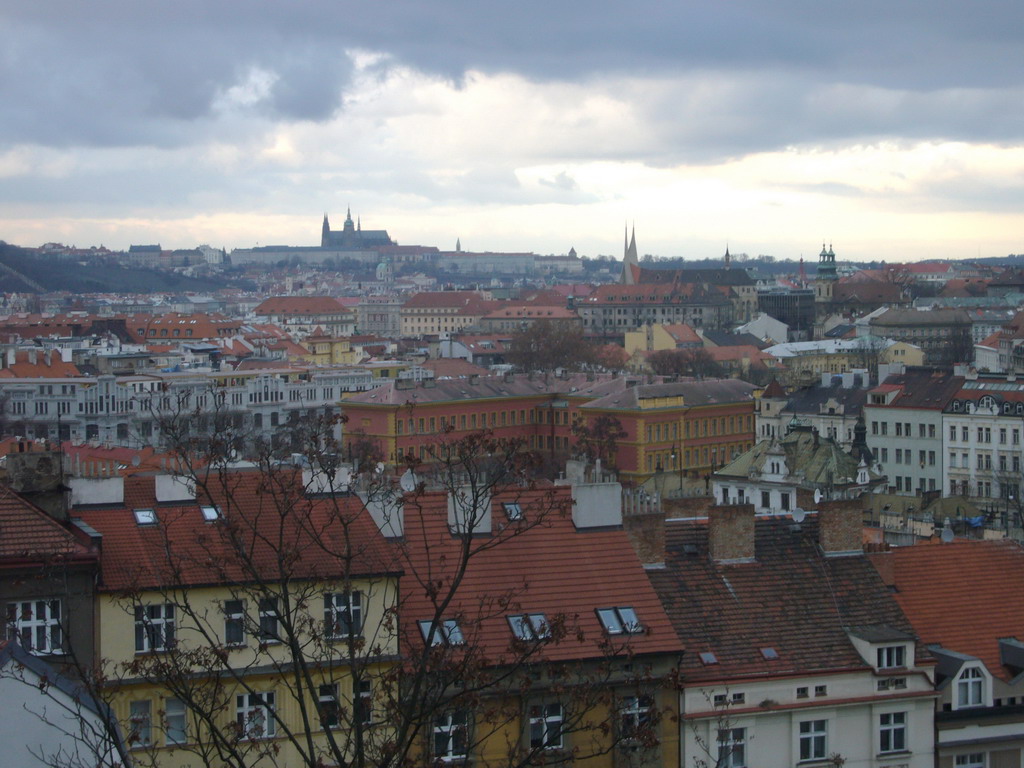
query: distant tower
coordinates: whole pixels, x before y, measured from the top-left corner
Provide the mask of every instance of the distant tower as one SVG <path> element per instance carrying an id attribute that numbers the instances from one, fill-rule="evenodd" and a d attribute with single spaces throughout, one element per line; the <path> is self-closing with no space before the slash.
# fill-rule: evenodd
<path id="1" fill-rule="evenodd" d="M 569 258 L 577 258 L 577 252 L 576 252 L 574 247 L 571 247 L 568 253 Z"/>
<path id="2" fill-rule="evenodd" d="M 355 228 L 354 222 L 351 217 L 350 206 L 347 210 L 347 214 L 346 219 L 344 223 L 344 232 L 353 232 Z"/>
<path id="3" fill-rule="evenodd" d="M 635 285 L 635 279 L 633 267 L 639 267 L 639 263 L 635 238 L 635 226 L 625 245 L 624 252 L 623 266 L 620 283 L 627 285 Z"/>
<path id="4" fill-rule="evenodd" d="M 815 302 L 818 307 L 816 314 L 819 318 L 824 317 L 827 312 L 827 306 L 833 301 L 833 288 L 838 276 L 835 263 L 835 256 L 830 244 L 827 250 L 823 242 L 823 247 L 821 251 L 814 284 L 815 288 Z"/>
<path id="5" fill-rule="evenodd" d="M 731 266 L 731 258 L 729 250 L 728 243 L 727 245 L 724 257 L 724 267 L 727 271 Z"/>
<path id="6" fill-rule="evenodd" d="M 325 211 L 322 227 L 322 234 L 321 247 L 328 247 L 330 236 L 330 227 L 327 213 Z"/>
<path id="7" fill-rule="evenodd" d="M 460 238 L 457 238 L 455 249 L 456 252 L 461 252 L 462 248 L 461 247 L 461 242 Z"/>

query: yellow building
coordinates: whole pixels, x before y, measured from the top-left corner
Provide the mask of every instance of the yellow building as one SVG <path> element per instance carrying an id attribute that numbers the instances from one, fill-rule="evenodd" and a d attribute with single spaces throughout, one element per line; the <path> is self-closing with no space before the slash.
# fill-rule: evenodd
<path id="1" fill-rule="evenodd" d="M 325 334 L 314 334 L 305 338 L 303 343 L 309 354 L 303 356 L 305 361 L 319 365 L 354 365 L 362 358 L 357 351 L 352 349 L 351 343 L 348 339 L 331 337 Z"/>
<path id="2" fill-rule="evenodd" d="M 626 331 L 624 335 L 624 347 L 628 355 L 632 356 L 639 352 L 648 352 L 688 348 L 699 348 L 703 346 L 703 342 L 701 338 L 692 327 L 686 324 L 654 324 L 643 326 L 634 331 Z"/>
<path id="3" fill-rule="evenodd" d="M 89 508 L 75 511 L 103 536 L 102 579 L 97 609 L 98 651 L 110 699 L 130 751 L 163 767 L 210 764 L 285 765 L 336 764 L 388 740 L 388 724 L 381 720 L 382 703 L 394 694 L 392 671 L 398 657 L 398 632 L 388 620 L 398 601 L 398 567 L 382 535 L 357 497 L 332 498 L 305 494 L 300 476 L 287 470 L 281 477 L 250 471 L 236 473 L 196 492 L 170 475 L 125 477 L 121 502 L 93 498 Z"/>

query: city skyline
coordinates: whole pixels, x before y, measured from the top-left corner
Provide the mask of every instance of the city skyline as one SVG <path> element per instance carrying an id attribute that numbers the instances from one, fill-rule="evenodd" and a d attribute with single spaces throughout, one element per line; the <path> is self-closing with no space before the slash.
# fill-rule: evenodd
<path id="1" fill-rule="evenodd" d="M 1022 251 L 1024 181 L 1024 9 L 1012 3 L 826 6 L 752 1 L 705 9 L 641 3 L 630 6 L 525 3 L 502 7 L 456 2 L 358 7 L 349 3 L 259 4 L 183 2 L 164 7 L 110 0 L 87 6 L 56 0 L 38 5 L 10 3 L 1 12 L 0 92 L 9 116 L 0 127 L 0 239 L 28 247 L 50 241 L 125 249 L 132 243 L 239 248 L 273 244 L 316 245 L 323 211 L 340 223 L 348 206 L 367 228 L 386 229 L 398 242 L 470 250 L 621 255 L 622 226 L 635 223 L 639 253 L 700 259 L 731 251 L 815 260 L 822 241 L 832 243 L 840 260 L 998 257 Z"/>

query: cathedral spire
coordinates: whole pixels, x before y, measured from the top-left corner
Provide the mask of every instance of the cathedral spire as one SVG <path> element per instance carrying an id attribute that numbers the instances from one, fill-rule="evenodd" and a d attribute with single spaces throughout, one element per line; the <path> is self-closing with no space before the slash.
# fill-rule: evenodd
<path id="1" fill-rule="evenodd" d="M 634 267 L 639 268 L 639 263 L 635 238 L 635 224 L 633 230 L 624 251 L 623 266 L 620 280 L 620 284 L 631 285 L 635 284 Z"/>

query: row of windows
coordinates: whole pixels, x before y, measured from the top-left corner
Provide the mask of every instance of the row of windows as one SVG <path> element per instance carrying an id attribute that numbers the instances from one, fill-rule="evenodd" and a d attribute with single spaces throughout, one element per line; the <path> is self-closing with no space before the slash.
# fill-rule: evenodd
<path id="1" fill-rule="evenodd" d="M 273 738 L 277 732 L 276 695 L 274 691 L 240 693 L 235 696 L 235 722 L 239 738 L 246 739 Z M 160 726 L 164 746 L 172 746 L 190 743 L 190 736 L 186 705 L 178 698 L 163 699 Z M 153 701 L 146 699 L 132 701 L 129 706 L 130 723 L 128 745 L 133 748 L 147 747 L 156 744 L 154 736 Z M 338 683 L 331 682 L 318 685 L 317 707 L 321 729 L 338 728 L 341 724 L 342 705 Z M 361 680 L 353 684 L 351 700 L 353 722 L 369 725 L 373 723 L 373 694 L 371 680 Z"/>
<path id="2" fill-rule="evenodd" d="M 829 721 L 825 719 L 802 720 L 798 724 L 798 752 L 800 761 L 823 760 L 829 756 Z M 717 731 L 717 765 L 721 768 L 746 768 L 748 764 L 748 736 L 746 728 L 722 728 Z M 907 718 L 906 711 L 879 714 L 878 729 L 880 753 L 890 753 L 906 751 L 908 747 Z"/>
<path id="3" fill-rule="evenodd" d="M 998 431 L 998 442 L 1003 445 L 1007 444 L 1008 435 L 1010 437 L 1012 445 L 1020 445 L 1020 429 L 1016 428 L 1010 429 L 1001 426 Z M 976 432 L 977 442 L 982 443 L 992 443 L 992 428 L 988 427 L 977 427 Z M 968 426 L 960 425 L 960 438 L 961 442 L 969 442 L 970 431 Z M 949 425 L 949 438 L 950 442 L 957 442 L 957 426 Z"/>
<path id="4" fill-rule="evenodd" d="M 646 472 L 666 471 L 692 467 L 721 466 L 737 457 L 744 451 L 752 447 L 752 443 L 747 442 L 728 446 L 718 446 L 684 449 L 682 468 L 678 463 L 679 458 L 678 454 L 672 451 L 663 451 L 659 453 L 647 453 L 646 460 Z"/>
<path id="5" fill-rule="evenodd" d="M 279 602 L 277 597 L 264 597 L 258 601 L 258 616 L 255 621 L 248 615 L 246 601 L 239 599 L 225 600 L 222 606 L 224 621 L 224 643 L 230 646 L 241 646 L 246 644 L 249 635 L 253 634 L 261 644 L 280 642 L 279 631 Z M 174 645 L 177 635 L 176 606 L 170 603 L 136 606 L 134 611 L 135 651 L 139 653 L 170 650 Z M 362 632 L 363 612 L 362 594 L 358 592 L 324 594 L 323 625 L 325 639 L 336 640 L 357 636 Z"/>
<path id="6" fill-rule="evenodd" d="M 1008 457 L 1004 454 L 998 455 L 996 465 L 1000 471 L 1007 471 L 1011 470 L 1018 473 L 1021 469 L 1021 458 L 1019 454 L 1012 455 L 1008 462 Z M 954 452 L 949 452 L 949 468 L 970 469 L 969 456 L 968 452 L 959 454 L 960 458 L 958 464 L 958 454 Z M 976 462 L 978 470 L 984 469 L 989 470 L 993 468 L 992 457 L 988 454 L 982 454 L 978 453 Z"/>
<path id="7" fill-rule="evenodd" d="M 898 437 L 914 437 L 911 427 L 911 423 L 907 422 L 894 422 L 894 435 Z M 933 424 L 918 424 L 917 438 L 936 438 L 936 426 Z M 889 427 L 889 423 L 884 421 L 872 421 L 871 424 L 872 435 L 888 435 Z"/>
<path id="8" fill-rule="evenodd" d="M 632 606 L 615 606 L 595 609 L 596 614 L 606 633 L 613 636 L 619 635 L 640 634 L 644 632 L 644 627 Z M 544 613 L 526 613 L 506 616 L 512 634 L 516 639 L 527 642 L 545 641 L 551 638 L 551 628 Z M 438 621 L 422 620 L 417 623 L 424 641 L 433 646 L 452 646 L 465 644 L 465 637 L 457 619 L 443 619 Z"/>

